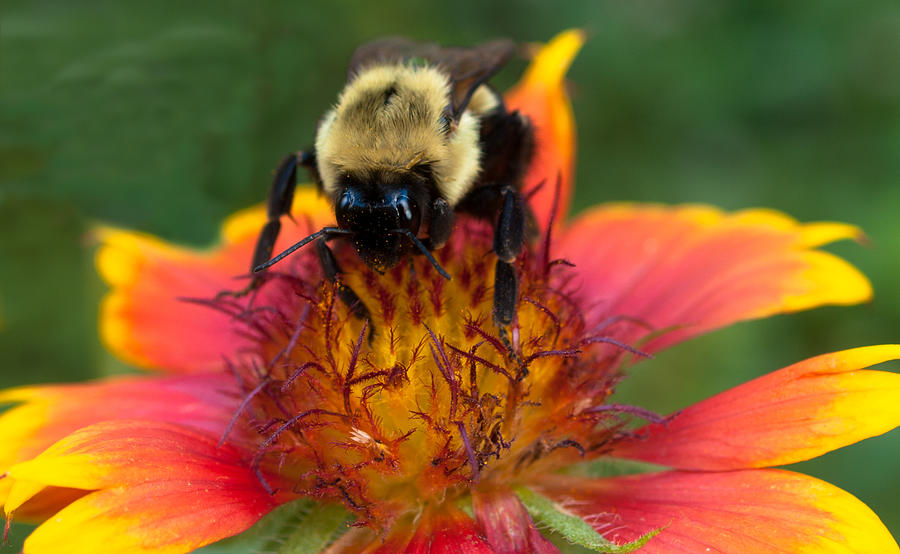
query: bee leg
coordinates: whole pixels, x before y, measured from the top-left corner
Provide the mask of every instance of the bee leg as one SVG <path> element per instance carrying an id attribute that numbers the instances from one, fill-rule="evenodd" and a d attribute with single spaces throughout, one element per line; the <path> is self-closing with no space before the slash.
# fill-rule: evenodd
<path id="1" fill-rule="evenodd" d="M 276 170 L 269 192 L 267 202 L 267 221 L 260 233 L 254 252 L 251 264 L 251 269 L 269 260 L 280 230 L 280 218 L 284 215 L 289 215 L 297 183 L 297 169 L 299 165 L 308 169 L 318 182 L 318 177 L 314 152 L 301 152 L 287 155 L 281 162 Z"/>
<path id="2" fill-rule="evenodd" d="M 351 309 L 357 318 L 370 321 L 369 332 L 370 343 L 375 334 L 375 330 L 371 323 L 370 313 L 365 305 L 354 291 L 342 281 L 341 276 L 343 272 L 333 252 L 326 242 L 325 238 L 316 239 L 316 249 L 321 267 L 326 278 L 331 282 L 336 284 L 338 296 L 343 303 Z"/>
<path id="3" fill-rule="evenodd" d="M 451 235 L 454 221 L 454 210 L 444 198 L 438 197 L 432 204 L 430 218 L 428 237 L 422 241 L 429 250 L 435 250 L 444 246 L 448 241 Z"/>
<path id="4" fill-rule="evenodd" d="M 515 314 L 515 310 L 518 293 L 518 280 L 513 265 L 498 259 L 495 265 L 493 318 L 498 328 L 504 328 L 511 324 Z"/>
<path id="5" fill-rule="evenodd" d="M 494 241 L 494 250 L 498 258 L 495 265 L 493 317 L 500 339 L 509 352 L 510 357 L 518 367 L 517 378 L 522 379 L 528 374 L 528 370 L 509 337 L 508 328 L 514 320 L 518 295 L 518 279 L 512 262 L 520 255 L 524 246 L 525 226 L 528 212 L 524 199 L 519 190 L 510 186 L 503 186 L 500 190 L 500 210 L 495 228 Z"/>
<path id="6" fill-rule="evenodd" d="M 514 317 L 518 295 L 518 281 L 512 263 L 521 253 L 523 248 L 526 213 L 525 204 L 520 192 L 512 186 L 505 186 L 500 190 L 501 202 L 500 210 L 495 228 L 493 248 L 498 258 L 495 270 L 494 297 L 493 318 L 498 327 L 504 328 L 512 323 Z"/>
<path id="7" fill-rule="evenodd" d="M 284 157 L 277 168 L 269 190 L 267 201 L 267 221 L 262 228 L 256 244 L 250 266 L 251 270 L 270 259 L 281 228 L 280 218 L 284 215 L 289 215 L 297 182 L 297 166 L 302 166 L 309 170 L 315 181 L 319 181 L 314 151 L 310 152 L 301 151 Z M 261 283 L 264 277 L 256 274 L 245 289 L 236 292 L 226 291 L 219 295 L 242 296 L 256 289 Z"/>
<path id="8" fill-rule="evenodd" d="M 494 301 L 493 318 L 498 331 L 499 338 L 508 351 L 511 358 L 519 367 L 519 375 L 527 375 L 527 369 L 515 349 L 509 337 L 507 327 L 511 324 L 515 314 L 515 309 L 518 293 L 518 282 L 513 265 L 498 259 L 495 265 L 494 294 Z"/>

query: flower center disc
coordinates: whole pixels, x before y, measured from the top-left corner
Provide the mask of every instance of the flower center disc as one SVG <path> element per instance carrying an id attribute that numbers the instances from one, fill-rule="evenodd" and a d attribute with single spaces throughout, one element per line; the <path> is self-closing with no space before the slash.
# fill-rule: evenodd
<path id="1" fill-rule="evenodd" d="M 567 292 L 566 278 L 548 278 L 566 268 L 527 252 L 516 264 L 520 283 L 516 319 L 508 330 L 498 330 L 492 319 L 494 258 L 486 226 L 465 221 L 449 245 L 434 254 L 453 279 L 445 281 L 421 255 L 381 275 L 368 268 L 346 244 L 333 243 L 344 273 L 337 285 L 322 279 L 312 248 L 274 267 L 243 321 L 258 339 L 259 350 L 235 366 L 247 394 L 243 415 L 258 433 L 254 438 L 258 473 L 269 490 L 341 501 L 365 523 L 385 522 L 417 508 L 423 501 L 452 499 L 479 483 L 510 483 L 531 472 L 544 471 L 600 448 L 617 426 L 598 426 L 601 415 L 590 410 L 608 396 L 616 380 L 615 362 L 625 352 L 587 334 L 581 310 Z M 352 289 L 366 309 L 342 302 L 343 287 Z"/>

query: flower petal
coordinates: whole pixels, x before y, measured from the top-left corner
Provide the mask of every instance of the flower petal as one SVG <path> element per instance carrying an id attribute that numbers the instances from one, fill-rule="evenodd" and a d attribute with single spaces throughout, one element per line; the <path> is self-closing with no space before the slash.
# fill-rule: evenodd
<path id="1" fill-rule="evenodd" d="M 575 221 L 557 242 L 555 255 L 573 262 L 584 282 L 580 293 L 584 301 L 597 304 L 596 322 L 623 315 L 644 325 L 620 323 L 624 331 L 615 338 L 631 342 L 647 334 L 646 325 L 664 333 L 641 348 L 652 351 L 732 322 L 805 309 L 827 304 L 854 304 L 871 298 L 871 285 L 861 273 L 840 258 L 813 248 L 838 238 L 863 238 L 858 228 L 834 223 L 799 224 L 785 215 L 767 210 L 751 210 L 728 214 L 710 207 L 696 206 L 669 207 L 616 204 L 593 209 Z"/>
<path id="2" fill-rule="evenodd" d="M 0 391 L 0 403 L 18 403 L 0 415 L 0 444 L 5 445 L 0 451 L 0 472 L 6 471 L 11 465 L 33 457 L 61 438 L 78 429 L 102 421 L 116 419 L 136 419 L 177 423 L 205 431 L 212 436 L 221 435 L 237 408 L 239 394 L 233 379 L 221 373 L 165 378 L 119 378 L 85 384 L 25 387 Z M 8 480 L 0 480 L 0 502 L 4 499 L 9 485 Z"/>
<path id="3" fill-rule="evenodd" d="M 541 186 L 530 202 L 541 229 L 546 228 L 550 218 L 555 195 L 557 179 L 561 179 L 556 218 L 558 222 L 567 214 L 572 195 L 575 149 L 575 125 L 573 113 L 564 85 L 564 77 L 571 63 L 585 41 L 585 33 L 579 30 L 568 30 L 556 36 L 537 53 L 519 84 L 504 96 L 509 110 L 519 110 L 530 118 L 535 128 L 535 155 L 525 180 L 524 186 L 526 191 Z"/>
<path id="4" fill-rule="evenodd" d="M 47 487 L 16 509 L 15 518 L 17 522 L 32 523 L 36 524 L 45 520 L 63 508 L 89 493 L 89 491 L 76 489 L 53 487 Z M 10 479 L 5 479 L 7 485 L 4 489 L 0 501 L 5 502 L 6 495 L 12 484 Z"/>
<path id="5" fill-rule="evenodd" d="M 25 552 L 95 552 L 100 544 L 105 552 L 184 552 L 245 530 L 276 505 L 276 501 L 263 488 L 247 464 L 245 454 L 229 445 L 218 446 L 215 440 L 200 432 L 172 424 L 128 420 L 100 423 L 72 433 L 32 460 L 15 465 L 6 474 L 14 483 L 5 507 L 7 516 L 47 485 L 97 491 L 74 501 L 40 526 L 25 543 Z"/>
<path id="6" fill-rule="evenodd" d="M 898 552 L 897 544 L 878 517 L 864 504 L 850 494 L 827 483 L 801 474 L 779 470 L 747 470 L 734 472 L 708 473 L 666 472 L 597 480 L 556 477 L 546 478 L 540 488 L 542 492 L 573 512 L 585 518 L 598 532 L 620 544 L 632 541 L 657 528 L 663 530 L 645 545 L 640 552 L 818 552 L 877 553 Z"/>
<path id="7" fill-rule="evenodd" d="M 264 490 L 245 462 L 249 455 L 229 444 L 218 445 L 217 440 L 204 433 L 180 425 L 140 420 L 120 420 L 101 422 L 75 431 L 54 444 L 33 459 L 15 464 L 7 470 L 6 476 L 14 482 L 5 506 L 6 513 L 10 513 L 43 488 L 49 486 L 89 490 L 130 486 L 135 484 L 173 479 L 194 480 L 214 479 L 241 483 L 267 497 Z"/>
<path id="8" fill-rule="evenodd" d="M 617 444 L 612 455 L 651 462 L 681 469 L 704 470 L 721 470 L 782 465 L 810 459 L 824 453 L 891 430 L 900 424 L 900 375 L 881 371 L 866 371 L 860 369 L 900 357 L 900 344 L 853 349 L 812 358 L 756 379 L 705 400 L 678 413 L 664 424 L 651 424 L 636 432 L 634 437 Z"/>
<path id="9" fill-rule="evenodd" d="M 54 553 L 137 553 L 172 554 L 190 552 L 202 546 L 239 533 L 249 528 L 273 507 L 270 501 L 246 484 L 210 477 L 204 480 L 175 479 L 145 483 L 123 488 L 114 488 L 92 493 L 71 504 L 35 530 L 25 542 L 24 554 Z"/>
<path id="10" fill-rule="evenodd" d="M 386 537 L 377 535 L 369 530 L 349 531 L 325 551 L 331 554 L 357 552 L 368 554 L 439 554 L 482 553 L 486 554 L 495 552 L 488 543 L 484 535 L 470 517 L 451 504 L 428 507 L 415 522 L 404 521 L 394 525 L 391 531 Z"/>
<path id="11" fill-rule="evenodd" d="M 477 554 L 482 553 L 488 554 L 494 552 L 484 536 L 470 517 L 457 509 L 445 504 L 440 507 L 427 511 L 419 523 L 417 529 L 410 542 L 404 550 L 405 554 L 458 554 L 462 552 Z"/>
<path id="12" fill-rule="evenodd" d="M 530 515 L 516 496 L 509 490 L 493 490 L 489 491 L 475 490 L 473 494 L 473 507 L 478 524 L 484 531 L 491 546 L 496 553 L 509 554 L 520 552 L 527 552 L 549 554 L 560 553 L 558 549 L 538 531 Z"/>
<path id="13" fill-rule="evenodd" d="M 97 235 L 103 244 L 95 257 L 99 273 L 112 289 L 101 304 L 100 335 L 108 349 L 125 360 L 141 367 L 163 369 L 175 372 L 202 372 L 221 368 L 223 357 L 234 356 L 253 342 L 246 337 L 247 328 L 230 315 L 183 299 L 213 299 L 219 292 L 239 290 L 249 281 L 236 279 L 248 274 L 256 238 L 265 221 L 265 208 L 257 207 L 234 215 L 223 225 L 221 246 L 205 251 L 177 247 L 145 234 L 109 228 L 98 228 Z M 285 220 L 280 238 L 276 244 L 276 252 L 334 219 L 327 202 L 312 188 L 305 187 L 297 190 L 294 201 L 293 221 Z"/>

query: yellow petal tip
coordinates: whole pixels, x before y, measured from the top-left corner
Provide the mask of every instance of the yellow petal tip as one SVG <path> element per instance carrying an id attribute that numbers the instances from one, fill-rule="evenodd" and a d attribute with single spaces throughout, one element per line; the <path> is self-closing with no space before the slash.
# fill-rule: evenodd
<path id="1" fill-rule="evenodd" d="M 853 240 L 861 244 L 868 244 L 868 238 L 860 228 L 854 225 L 837 222 L 819 222 L 805 224 L 800 228 L 801 236 L 801 241 L 804 246 L 811 247 L 816 247 L 831 243 L 836 241 L 848 239 Z"/>
<path id="2" fill-rule="evenodd" d="M 559 33 L 538 51 L 530 65 L 523 80 L 530 83 L 537 82 L 553 86 L 560 86 L 572 62 L 586 40 L 586 33 L 580 29 L 571 29 Z"/>
<path id="3" fill-rule="evenodd" d="M 787 296 L 784 302 L 786 311 L 797 311 L 821 305 L 851 305 L 871 301 L 873 294 L 872 286 L 868 278 L 852 265 L 840 258 L 829 253 L 812 250 L 804 253 L 803 257 L 808 269 L 803 273 L 807 284 L 807 292 Z"/>

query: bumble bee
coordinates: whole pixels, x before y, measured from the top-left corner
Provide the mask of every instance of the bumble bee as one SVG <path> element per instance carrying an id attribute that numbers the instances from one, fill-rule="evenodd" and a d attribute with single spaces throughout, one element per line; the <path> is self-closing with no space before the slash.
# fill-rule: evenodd
<path id="1" fill-rule="evenodd" d="M 530 213 L 521 192 L 522 177 L 532 157 L 534 134 L 530 121 L 522 113 L 507 111 L 501 96 L 486 82 L 509 61 L 516 49 L 513 42 L 501 39 L 470 48 L 443 48 L 399 38 L 385 38 L 360 46 L 351 57 L 347 84 L 334 107 L 325 114 L 318 125 L 314 150 L 288 155 L 276 170 L 268 198 L 268 220 L 261 231 L 252 260 L 254 273 L 264 270 L 313 240 L 325 275 L 336 282 L 342 270 L 326 241 L 340 237 L 349 240 L 362 260 L 375 271 L 384 272 L 415 252 L 424 254 L 439 273 L 450 278 L 430 253 L 449 241 L 456 211 L 494 221 L 493 251 L 497 254 L 493 315 L 496 324 L 502 328 L 513 322 L 518 285 L 512 262 L 521 254 Z M 280 217 L 288 213 L 296 184 L 298 166 L 305 167 L 334 207 L 337 226 L 322 228 L 270 260 L 280 228 Z M 364 318 L 368 312 L 352 290 L 340 284 L 341 298 Z"/>

